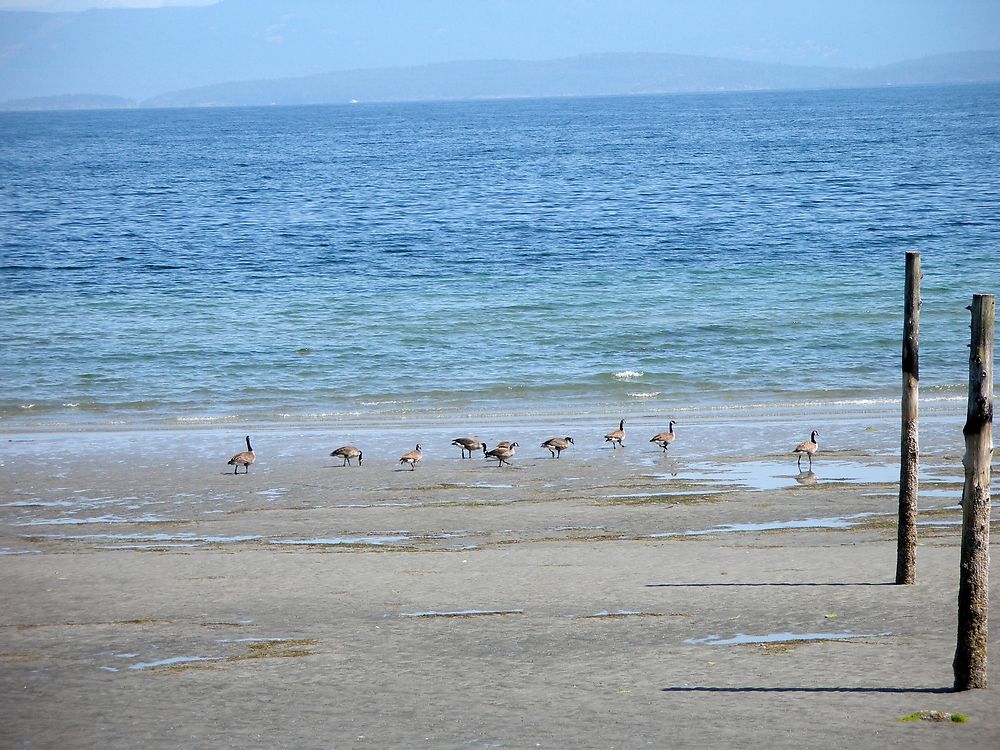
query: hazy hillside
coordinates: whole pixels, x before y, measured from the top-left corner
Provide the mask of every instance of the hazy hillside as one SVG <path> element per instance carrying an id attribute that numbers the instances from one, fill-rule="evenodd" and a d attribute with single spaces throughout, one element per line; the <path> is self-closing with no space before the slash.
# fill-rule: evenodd
<path id="1" fill-rule="evenodd" d="M 898 85 L 932 83 L 964 83 L 1000 81 L 1000 51 L 971 51 L 939 55 L 900 62 L 872 69 L 873 81 L 877 85 L 889 83 Z"/>
<path id="2" fill-rule="evenodd" d="M 813 72 L 806 85 L 822 85 L 824 77 L 842 76 L 844 68 L 860 68 L 950 50 L 996 48 L 1000 4 L 911 3 L 901 0 L 847 0 L 843 3 L 805 3 L 795 0 L 744 3 L 728 0 L 698 3 L 682 0 L 313 0 L 226 0 L 207 6 L 102 9 L 57 13 L 0 11 L 0 100 L 94 92 L 140 100 L 176 91 L 237 81 L 255 81 L 310 76 L 337 71 L 382 69 L 361 78 L 339 74 L 321 84 L 328 93 L 300 90 L 297 98 L 341 98 L 357 81 L 373 87 L 360 93 L 362 98 L 414 98 L 392 82 L 402 74 L 386 71 L 460 60 L 556 60 L 534 68 L 518 63 L 509 68 L 518 81 L 505 84 L 503 68 L 481 69 L 469 85 L 444 66 L 404 75 L 432 97 L 516 95 L 551 93 L 802 85 L 803 71 L 720 62 L 729 59 L 838 69 L 838 73 Z M 595 51 L 673 53 L 673 60 L 621 59 L 604 72 L 599 63 L 575 58 Z M 924 80 L 939 73 L 939 63 L 931 61 L 932 71 L 897 71 L 896 81 Z M 686 64 L 682 55 L 701 56 L 702 62 Z M 578 81 L 582 77 L 605 76 L 601 81 Z M 638 64 L 654 67 L 636 72 Z M 900 19 L 900 7 L 910 8 Z"/>
<path id="3" fill-rule="evenodd" d="M 1000 52 L 958 53 L 863 70 L 777 65 L 681 55 L 625 54 L 590 55 L 552 61 L 465 61 L 406 68 L 346 71 L 296 78 L 236 82 L 167 93 L 142 103 L 148 107 L 329 104 L 357 101 L 400 101 L 721 91 L 954 83 L 1000 81 Z"/>

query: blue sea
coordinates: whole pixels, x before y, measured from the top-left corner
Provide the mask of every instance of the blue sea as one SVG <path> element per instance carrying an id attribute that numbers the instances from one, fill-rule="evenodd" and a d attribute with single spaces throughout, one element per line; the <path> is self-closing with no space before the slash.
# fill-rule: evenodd
<path id="1" fill-rule="evenodd" d="M 968 311 L 973 292 L 1000 292 L 1000 86 L 850 90 L 312 107 L 0 114 L 0 423 L 4 429 L 250 423 L 292 420 L 508 419 L 520 415 L 681 415 L 710 410 L 885 403 L 898 398 L 904 252 L 921 250 L 924 272 L 921 344 L 922 390 L 926 401 L 963 401 L 968 371 Z"/>

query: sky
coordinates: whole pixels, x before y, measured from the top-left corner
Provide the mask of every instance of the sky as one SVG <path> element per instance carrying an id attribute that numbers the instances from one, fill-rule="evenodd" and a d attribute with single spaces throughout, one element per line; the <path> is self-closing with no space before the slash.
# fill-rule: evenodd
<path id="1" fill-rule="evenodd" d="M 0 0 L 0 10 L 30 10 L 56 12 L 63 11 L 78 11 L 96 8 L 154 8 L 172 6 L 211 5 L 219 0 Z"/>
<path id="2" fill-rule="evenodd" d="M 1000 49 L 1000 0 L 377 0 L 91 0 L 0 0 L 0 11 L 29 8 L 47 13 L 7 14 L 0 18 L 0 99 L 84 92 L 143 98 L 178 89 L 237 80 L 300 76 L 339 70 L 404 66 L 469 59 L 548 59 L 603 52 L 681 53 L 785 64 L 866 67 L 949 52 Z M 98 7 L 104 10 L 85 13 L 62 13 Z"/>

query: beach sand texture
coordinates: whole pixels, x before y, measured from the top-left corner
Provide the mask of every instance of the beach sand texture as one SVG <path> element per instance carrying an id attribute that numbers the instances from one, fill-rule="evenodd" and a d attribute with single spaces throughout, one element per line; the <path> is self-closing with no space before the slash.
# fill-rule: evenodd
<path id="1" fill-rule="evenodd" d="M 987 748 L 1000 742 L 997 688 L 951 694 L 958 560 L 961 467 L 957 453 L 936 455 L 925 470 L 917 586 L 895 587 L 895 464 L 832 448 L 818 455 L 815 478 L 798 477 L 793 456 L 728 456 L 712 464 L 682 451 L 635 444 L 616 451 L 585 442 L 556 461 L 540 448 L 523 450 L 509 469 L 481 459 L 463 461 L 441 441 L 415 471 L 393 466 L 388 447 L 358 469 L 322 454 L 276 457 L 277 440 L 255 440 L 260 457 L 247 476 L 232 477 L 215 435 L 176 433 L 169 437 L 91 435 L 60 456 L 60 436 L 29 435 L 3 446 L 0 688 L 4 696 L 3 747 L 434 747 L 828 747 Z M 969 716 L 966 724 L 897 721 L 920 709 L 958 712 Z M 125 447 L 132 441 L 174 446 L 146 452 Z M 991 683 L 1000 686 L 996 659 L 991 661 Z"/>

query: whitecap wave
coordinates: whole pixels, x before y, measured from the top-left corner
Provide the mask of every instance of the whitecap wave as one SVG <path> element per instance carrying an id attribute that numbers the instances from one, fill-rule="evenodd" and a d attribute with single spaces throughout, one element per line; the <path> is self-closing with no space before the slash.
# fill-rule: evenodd
<path id="1" fill-rule="evenodd" d="M 652 391 L 650 392 L 631 392 L 627 393 L 628 396 L 633 398 L 640 399 L 648 399 L 655 398 L 663 394 L 659 391 Z"/>
<path id="2" fill-rule="evenodd" d="M 635 380 L 644 376 L 644 372 L 632 370 L 623 370 L 612 374 L 617 379 L 627 381 Z"/>

